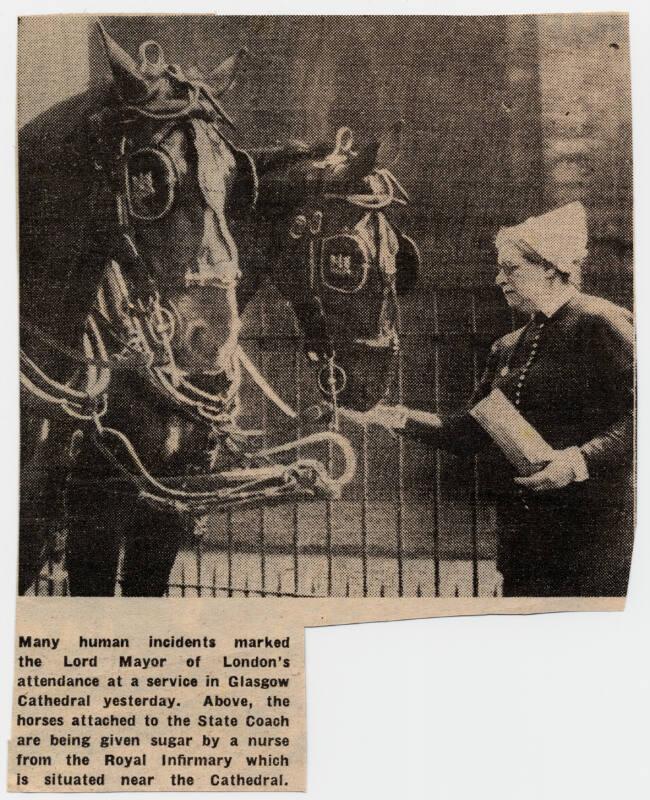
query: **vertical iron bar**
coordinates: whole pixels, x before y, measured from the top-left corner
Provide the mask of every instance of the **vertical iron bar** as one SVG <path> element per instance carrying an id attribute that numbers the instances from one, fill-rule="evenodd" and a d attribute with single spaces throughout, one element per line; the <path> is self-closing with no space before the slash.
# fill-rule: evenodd
<path id="1" fill-rule="evenodd" d="M 479 501 L 479 478 L 478 457 L 474 454 L 473 461 L 472 490 L 471 505 L 472 512 L 471 521 L 472 572 L 472 586 L 473 596 L 477 597 L 479 593 L 478 558 L 478 535 L 479 513 L 478 505 Z M 477 387 L 479 379 L 478 372 L 477 337 L 478 330 L 477 319 L 476 294 L 472 290 L 471 299 L 471 323 L 472 345 L 472 370 L 474 391 Z"/>
<path id="2" fill-rule="evenodd" d="M 402 597 L 404 593 L 403 572 L 403 528 L 404 518 L 403 509 L 405 489 L 404 482 L 404 464 L 405 458 L 403 437 L 398 435 L 397 440 L 398 470 L 396 524 L 397 570 L 398 596 Z M 397 376 L 398 404 L 404 404 L 404 378 L 403 374 L 404 362 L 401 345 L 397 357 Z"/>
<path id="3" fill-rule="evenodd" d="M 433 549 L 434 571 L 434 597 L 440 597 L 440 519 L 441 497 L 441 474 L 442 468 L 440 451 L 436 448 L 435 455 L 434 480 L 435 478 L 433 512 Z M 438 291 L 433 291 L 434 343 L 433 351 L 434 359 L 434 411 L 439 414 L 441 409 L 440 368 L 440 337 Z"/>
<path id="4" fill-rule="evenodd" d="M 332 535 L 332 500 L 328 498 L 325 501 L 326 519 L 325 517 L 326 532 L 327 580 L 327 596 L 332 596 L 333 572 Z M 329 442 L 327 448 L 327 469 L 330 475 L 332 471 L 333 453 L 333 444 Z M 312 592 L 315 593 L 315 586 Z"/>
<path id="5" fill-rule="evenodd" d="M 229 509 L 226 513 L 226 521 L 227 555 L 227 596 L 232 598 L 233 594 L 233 522 L 232 513 Z"/>
<path id="6" fill-rule="evenodd" d="M 300 519 L 299 510 L 299 504 L 296 502 L 293 507 L 292 532 L 292 549 L 294 578 L 293 580 L 294 592 L 297 596 L 299 589 L 299 562 L 298 539 L 299 523 Z M 300 420 L 301 406 L 301 359 L 302 355 L 297 342 L 294 353 L 295 406 Z M 302 438 L 302 425 L 300 425 L 297 432 L 298 438 Z M 299 449 L 295 457 L 300 458 L 300 453 Z"/>
<path id="7" fill-rule="evenodd" d="M 198 538 L 196 544 L 196 584 L 197 596 L 200 597 L 202 596 L 202 539 Z"/>
<path id="8" fill-rule="evenodd" d="M 326 529 L 326 546 L 327 568 L 327 597 L 332 596 L 333 576 L 332 529 L 333 523 L 332 514 L 333 508 L 331 499 L 327 498 L 325 501 L 326 519 L 325 517 Z M 334 451 L 332 442 L 330 441 L 327 446 L 327 470 L 332 475 L 333 467 Z M 329 430 L 335 430 L 337 423 L 336 412 L 333 418 L 329 425 Z M 332 401 L 336 409 L 336 397 L 332 394 Z M 334 352 L 331 357 L 334 358 Z"/>
<path id="9" fill-rule="evenodd" d="M 367 551 L 368 515 L 368 496 L 369 492 L 368 469 L 369 454 L 368 451 L 368 427 L 364 425 L 362 431 L 362 459 L 363 463 L 362 482 L 361 519 L 361 556 L 362 578 L 362 593 L 365 598 L 368 594 L 368 574 Z"/>
<path id="10" fill-rule="evenodd" d="M 124 577 L 124 569 L 125 547 L 126 544 L 124 534 L 120 538 L 118 562 L 116 573 L 116 583 L 120 591 L 120 595 L 122 594 L 122 590 Z M 169 593 L 169 586 L 168 588 L 168 595 Z"/>
<path id="11" fill-rule="evenodd" d="M 266 509 L 264 504 L 260 507 L 259 530 L 260 564 L 261 597 L 265 597 L 266 569 Z M 268 412 L 267 399 L 265 395 L 262 401 L 262 413 L 263 447 L 268 447 L 267 428 L 268 430 Z M 259 350 L 259 361 L 260 371 L 265 378 L 268 379 L 268 358 L 266 357 L 264 340 Z M 267 323 L 266 304 L 265 299 L 261 307 L 261 323 L 262 337 L 266 336 Z"/>

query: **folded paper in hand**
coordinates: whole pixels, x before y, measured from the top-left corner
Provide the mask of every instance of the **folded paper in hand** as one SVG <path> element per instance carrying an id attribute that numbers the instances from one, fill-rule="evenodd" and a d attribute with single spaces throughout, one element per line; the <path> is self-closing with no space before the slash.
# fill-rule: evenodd
<path id="1" fill-rule="evenodd" d="M 493 389 L 491 393 L 472 408 L 469 413 L 483 428 L 493 440 L 521 476 L 528 476 L 538 471 L 553 458 L 553 449 L 540 434 L 520 413 L 500 389 Z"/>

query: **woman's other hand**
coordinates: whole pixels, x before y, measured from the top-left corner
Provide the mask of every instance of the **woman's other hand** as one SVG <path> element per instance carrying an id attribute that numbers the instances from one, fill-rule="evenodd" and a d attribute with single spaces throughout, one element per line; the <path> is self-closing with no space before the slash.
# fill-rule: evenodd
<path id="1" fill-rule="evenodd" d="M 580 449 L 576 447 L 570 447 L 563 450 L 555 450 L 553 459 L 541 470 L 528 477 L 518 477 L 514 479 L 515 483 L 534 492 L 541 492 L 560 489 L 575 481 L 581 482 L 589 477 L 585 461 Z"/>

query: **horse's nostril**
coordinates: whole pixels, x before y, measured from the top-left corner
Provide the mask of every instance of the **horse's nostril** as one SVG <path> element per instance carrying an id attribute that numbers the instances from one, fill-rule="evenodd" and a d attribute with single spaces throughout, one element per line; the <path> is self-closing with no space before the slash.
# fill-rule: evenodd
<path id="1" fill-rule="evenodd" d="M 210 330 L 208 324 L 203 321 L 194 321 L 189 325 L 187 335 L 187 341 L 189 348 L 192 352 L 205 357 L 209 357 L 215 354 L 216 348 L 216 343 L 213 336 L 210 335 Z"/>

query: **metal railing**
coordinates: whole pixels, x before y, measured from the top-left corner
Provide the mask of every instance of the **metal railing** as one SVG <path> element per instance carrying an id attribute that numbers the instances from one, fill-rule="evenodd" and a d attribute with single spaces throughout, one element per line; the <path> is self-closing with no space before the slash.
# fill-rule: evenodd
<path id="1" fill-rule="evenodd" d="M 186 540 L 171 571 L 168 596 L 346 597 L 498 596 L 502 586 L 494 561 L 496 526 L 493 507 L 482 497 L 480 468 L 477 459 L 461 470 L 454 458 L 389 435 L 381 429 L 360 427 L 344 421 L 342 432 L 350 438 L 359 456 L 358 474 L 341 500 L 318 500 L 275 507 L 215 514 L 201 525 L 202 536 Z M 488 288 L 421 291 L 417 300 L 425 312 L 403 316 L 416 322 L 405 329 L 393 400 L 444 412 L 460 408 L 478 381 L 484 352 L 491 341 L 508 327 L 509 317 L 500 312 L 493 291 Z M 300 410 L 317 400 L 314 376 L 302 354 L 301 340 L 290 312 L 278 322 L 278 296 L 261 300 L 263 307 L 248 314 L 242 344 L 263 373 L 288 401 Z M 252 384 L 243 383 L 242 390 L 242 427 L 260 427 L 268 431 L 265 445 L 302 434 L 299 428 L 292 432 Z M 59 594 L 65 589 L 65 575 L 60 565 L 46 565 L 35 588 L 38 594 Z M 319 457 L 332 458 L 326 450 Z"/>

